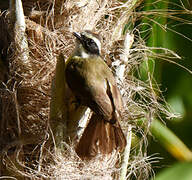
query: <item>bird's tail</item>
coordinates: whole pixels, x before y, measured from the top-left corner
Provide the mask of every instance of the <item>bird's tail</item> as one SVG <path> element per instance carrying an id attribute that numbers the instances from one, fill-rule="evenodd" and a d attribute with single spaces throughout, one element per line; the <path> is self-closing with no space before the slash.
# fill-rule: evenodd
<path id="1" fill-rule="evenodd" d="M 126 145 L 126 140 L 121 128 L 119 122 L 117 121 L 113 124 L 104 120 L 100 115 L 93 114 L 92 117 L 89 122 L 87 127 L 86 127 L 82 136 L 79 142 L 76 147 L 76 151 L 79 157 L 83 159 L 90 158 L 95 156 L 98 154 L 108 154 L 115 150 L 123 151 Z"/>

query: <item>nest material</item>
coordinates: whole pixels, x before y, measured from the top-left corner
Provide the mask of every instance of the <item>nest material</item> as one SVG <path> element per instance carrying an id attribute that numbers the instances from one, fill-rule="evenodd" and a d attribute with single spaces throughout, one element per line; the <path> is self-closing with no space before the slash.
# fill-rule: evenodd
<path id="1" fill-rule="evenodd" d="M 112 156 L 108 161 L 114 163 L 102 164 L 96 164 L 98 161 L 86 163 L 81 162 L 71 151 L 62 155 L 54 155 L 49 150 L 49 146 L 44 147 L 47 138 L 51 138 L 51 133 L 48 134 L 49 105 L 51 94 L 51 85 L 55 70 L 56 64 L 56 57 L 62 52 L 66 60 L 69 56 L 74 48 L 74 40 L 71 34 L 72 31 L 81 31 L 87 29 L 99 32 L 103 38 L 102 40 L 103 46 L 103 56 L 113 62 L 120 58 L 124 50 L 124 46 L 123 41 L 125 37 L 122 32 L 126 23 L 134 19 L 132 8 L 137 7 L 136 3 L 134 6 L 129 1 L 122 3 L 119 1 L 110 1 L 106 0 L 98 1 L 94 0 L 88 1 L 84 0 L 80 1 L 51 1 L 46 0 L 38 2 L 31 1 L 32 7 L 29 8 L 29 18 L 26 19 L 28 40 L 29 46 L 29 64 L 22 64 L 19 58 L 21 53 L 15 46 L 13 49 L 15 53 L 8 58 L 6 66 L 9 70 L 9 75 L 8 79 L 4 79 L 0 89 L 1 119 L 0 130 L 1 128 L 0 141 L 1 139 L 0 147 L 3 155 L 1 159 L 6 159 L 5 165 L 16 172 L 10 174 L 14 176 L 17 174 L 34 179 L 48 178 L 65 179 L 80 179 L 84 176 L 88 178 L 95 179 L 106 177 L 106 179 L 110 179 L 115 174 L 116 178 L 119 171 L 115 167 L 117 156 Z M 120 87 L 124 93 L 123 95 L 127 106 L 124 117 L 124 127 L 128 125 L 127 118 L 134 119 L 145 116 L 147 111 L 153 112 L 160 110 L 166 111 L 164 107 L 159 106 L 149 87 L 143 84 L 132 76 L 132 72 L 135 70 L 145 54 L 135 48 L 135 51 L 128 56 L 130 60 L 127 65 L 126 80 Z M 140 94 L 148 103 L 146 106 L 142 101 L 135 102 L 134 98 L 136 93 Z M 138 48 L 142 46 L 143 50 L 143 44 L 138 40 L 133 46 Z M 136 157 L 141 160 L 143 156 L 142 153 Z M 13 154 L 16 153 L 13 158 L 9 158 L 9 154 Z M 141 141 L 140 146 L 141 150 L 143 145 L 145 141 Z M 12 162 L 16 162 L 17 166 L 13 166 Z M 46 160 L 45 156 L 52 157 Z M 136 128 L 136 123 L 132 122 Z M 22 148 L 22 153 L 18 154 Z M 55 162 L 50 161 L 55 158 Z M 142 135 L 147 132 L 141 132 Z M 146 169 L 149 170 L 148 164 Z M 142 174 L 147 174 L 146 171 Z"/>

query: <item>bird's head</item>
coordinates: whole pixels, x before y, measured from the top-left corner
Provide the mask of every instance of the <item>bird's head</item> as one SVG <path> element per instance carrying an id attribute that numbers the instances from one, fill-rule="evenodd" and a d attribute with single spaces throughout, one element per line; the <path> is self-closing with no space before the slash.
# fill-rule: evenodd
<path id="1" fill-rule="evenodd" d="M 93 33 L 90 31 L 84 31 L 80 33 L 74 32 L 73 34 L 76 38 L 77 45 L 76 49 L 76 53 L 77 55 L 82 57 L 85 58 L 95 55 L 99 56 L 101 51 L 101 44 L 100 39 L 98 35 L 98 34 Z"/>

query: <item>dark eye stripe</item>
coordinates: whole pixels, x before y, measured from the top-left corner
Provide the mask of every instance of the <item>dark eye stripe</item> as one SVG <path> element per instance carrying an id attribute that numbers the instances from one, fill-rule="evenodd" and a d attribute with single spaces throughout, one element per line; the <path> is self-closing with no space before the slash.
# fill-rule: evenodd
<path id="1" fill-rule="evenodd" d="M 82 39 L 82 44 L 85 49 L 90 53 L 92 54 L 96 54 L 99 55 L 99 49 L 97 45 L 94 40 L 83 35 L 81 35 Z"/>

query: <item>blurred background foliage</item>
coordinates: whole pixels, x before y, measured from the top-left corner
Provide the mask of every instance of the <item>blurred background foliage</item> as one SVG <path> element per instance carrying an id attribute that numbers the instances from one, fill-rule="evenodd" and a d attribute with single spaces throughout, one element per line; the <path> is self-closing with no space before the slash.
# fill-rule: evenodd
<path id="1" fill-rule="evenodd" d="M 173 132 L 186 144 L 189 149 L 192 149 L 192 110 L 192 74 L 191 74 L 183 68 L 169 62 L 157 59 L 150 59 L 153 67 L 153 75 L 155 79 L 160 86 L 160 88 L 166 100 L 171 106 L 173 110 L 181 115 L 181 118 L 177 118 L 169 120 L 163 119 L 169 129 Z M 177 53 L 177 54 L 183 58 L 175 61 L 188 69 L 192 71 L 192 26 L 165 16 L 157 16 L 152 16 L 142 20 L 143 23 L 150 23 L 152 28 L 150 34 L 148 34 L 147 45 L 153 47 L 162 47 L 170 49 Z M 159 153 L 158 156 L 163 158 L 159 162 L 153 165 L 154 171 L 158 173 L 158 172 L 171 166 L 178 161 L 178 160 L 168 153 L 165 148 L 161 146 L 155 138 L 149 138 L 149 146 L 148 148 L 149 154 Z M 171 9 L 177 10 L 181 10 L 183 7 L 192 12 L 192 1 L 184 0 L 180 1 L 176 0 L 156 1 L 159 3 L 154 3 L 155 1 L 149 0 L 144 1 L 144 11 L 153 10 L 162 10 L 166 13 Z M 187 20 L 192 21 L 192 13 L 187 15 L 183 14 L 178 15 L 176 16 Z M 153 19 L 156 23 L 152 23 L 148 18 Z M 159 26 L 159 24 L 167 28 L 164 29 Z"/>

